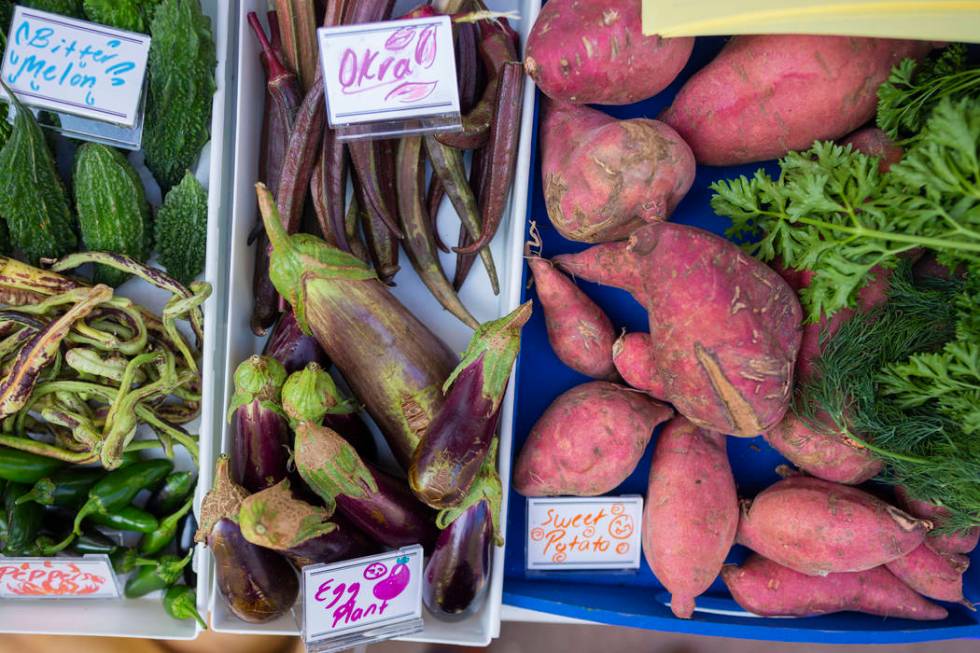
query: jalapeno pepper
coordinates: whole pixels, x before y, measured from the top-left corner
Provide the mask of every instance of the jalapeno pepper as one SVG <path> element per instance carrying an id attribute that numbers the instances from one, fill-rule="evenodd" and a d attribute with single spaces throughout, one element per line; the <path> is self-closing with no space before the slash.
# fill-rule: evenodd
<path id="1" fill-rule="evenodd" d="M 64 466 L 63 462 L 58 460 L 7 447 L 0 446 L 0 479 L 19 483 L 32 484 L 45 477 Z"/>
<path id="2" fill-rule="evenodd" d="M 163 458 L 140 462 L 109 472 L 89 490 L 87 501 L 80 507 L 76 515 L 72 532 L 63 540 L 55 545 L 46 547 L 42 552 L 46 555 L 51 555 L 65 549 L 80 532 L 81 524 L 86 517 L 98 513 L 103 515 L 118 511 L 127 506 L 142 489 L 153 487 L 172 471 L 173 463 Z"/>
<path id="3" fill-rule="evenodd" d="M 114 570 L 118 574 L 126 574 L 131 572 L 140 567 L 145 567 L 150 566 L 154 567 L 159 563 L 155 560 L 142 558 L 136 549 L 119 549 L 109 556 Z"/>
<path id="4" fill-rule="evenodd" d="M 31 486 L 26 484 L 18 483 L 8 483 L 4 495 L 4 508 L 6 513 L 7 527 L 7 533 L 4 544 L 3 553 L 7 555 L 21 555 L 33 552 L 34 542 L 40 530 L 43 518 L 44 509 L 41 505 L 31 502 L 17 505 L 17 499 L 28 492 Z"/>
<path id="5" fill-rule="evenodd" d="M 154 555 L 162 550 L 175 539 L 181 520 L 191 509 L 193 505 L 193 497 L 189 497 L 180 509 L 160 521 L 158 528 L 144 536 L 139 543 L 139 550 L 144 555 Z"/>
<path id="6" fill-rule="evenodd" d="M 185 557 L 181 558 L 175 555 L 165 554 L 158 559 L 156 565 L 142 567 L 128 579 L 125 586 L 124 593 L 127 598 L 137 598 L 154 591 L 167 588 L 174 584 L 180 577 L 183 569 L 190 561 L 193 553 L 189 552 Z"/>
<path id="7" fill-rule="evenodd" d="M 96 524 L 118 530 L 129 531 L 147 534 L 156 531 L 159 527 L 159 521 L 150 513 L 135 506 L 129 505 L 111 512 L 94 512 L 89 515 L 89 519 Z"/>
<path id="8" fill-rule="evenodd" d="M 167 515 L 178 509 L 195 488 L 195 477 L 192 472 L 181 471 L 169 474 L 162 485 L 153 495 L 147 504 L 146 509 L 159 517 Z"/>
<path id="9" fill-rule="evenodd" d="M 91 554 L 100 554 L 111 555 L 115 553 L 120 547 L 107 537 L 95 530 L 87 530 L 82 533 L 73 543 L 71 548 L 73 552 L 80 555 Z"/>
<path id="10" fill-rule="evenodd" d="M 52 476 L 39 479 L 29 491 L 16 500 L 18 505 L 26 502 L 33 501 L 42 505 L 50 505 L 74 507 L 79 505 L 85 501 L 89 491 L 106 473 L 104 469 L 86 468 L 68 468 L 55 472 Z"/>
<path id="11" fill-rule="evenodd" d="M 163 602 L 164 608 L 168 615 L 175 619 L 180 620 L 192 618 L 196 620 L 203 629 L 207 630 L 207 624 L 198 611 L 196 607 L 196 594 L 192 588 L 186 585 L 176 585 L 169 588 L 164 596 Z"/>

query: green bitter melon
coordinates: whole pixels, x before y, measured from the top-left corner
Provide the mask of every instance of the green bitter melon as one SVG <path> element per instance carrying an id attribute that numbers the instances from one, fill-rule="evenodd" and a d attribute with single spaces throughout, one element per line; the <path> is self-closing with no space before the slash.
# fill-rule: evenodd
<path id="1" fill-rule="evenodd" d="M 82 241 L 86 249 L 93 251 L 105 251 L 127 255 L 141 261 L 148 259 L 152 245 L 152 231 L 149 208 L 138 173 L 118 150 L 96 143 L 84 143 L 76 152 L 73 174 L 74 194 Z M 126 273 L 104 266 L 97 266 L 94 275 L 95 282 L 117 287 L 128 278 Z"/>
<path id="2" fill-rule="evenodd" d="M 0 152 L 0 214 L 7 220 L 13 247 L 20 250 L 32 264 L 44 257 L 59 257 L 75 250 L 77 243 L 74 223 L 66 191 L 56 171 L 54 159 L 46 144 L 44 135 L 33 115 L 7 88 L 16 110 L 16 118 L 9 138 Z"/>
<path id="3" fill-rule="evenodd" d="M 155 226 L 156 247 L 160 261 L 170 275 L 183 284 L 188 284 L 204 270 L 206 251 L 208 204 L 207 192 L 190 172 L 186 172 L 180 183 L 168 192 L 156 215 Z"/>
<path id="4" fill-rule="evenodd" d="M 216 89 L 214 78 L 216 56 L 209 18 L 202 13 L 197 0 L 164 0 L 156 9 L 150 30 L 152 40 L 149 56 L 149 89 L 143 140 L 143 148 L 146 164 L 165 191 L 177 184 L 186 170 L 192 168 L 202 148 L 208 142 L 213 93 Z"/>
<path id="5" fill-rule="evenodd" d="M 88 20 L 126 30 L 143 33 L 148 33 L 150 23 L 155 7 L 159 0 L 84 0 L 84 12 Z"/>

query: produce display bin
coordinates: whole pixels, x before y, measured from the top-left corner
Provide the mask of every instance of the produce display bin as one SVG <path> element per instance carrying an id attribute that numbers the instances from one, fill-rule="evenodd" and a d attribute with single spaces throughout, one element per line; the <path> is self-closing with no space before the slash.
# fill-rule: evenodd
<path id="1" fill-rule="evenodd" d="M 226 253 L 228 206 L 225 196 L 230 185 L 231 135 L 228 127 L 233 116 L 234 87 L 227 61 L 234 52 L 234 33 L 231 28 L 236 17 L 225 0 L 201 0 L 202 11 L 210 17 L 217 57 L 215 73 L 216 89 L 212 105 L 211 140 L 203 149 L 193 172 L 208 191 L 208 219 L 205 280 L 212 285 L 212 295 L 204 304 L 204 343 L 201 362 L 202 400 L 200 417 L 183 428 L 199 435 L 199 456 L 202 463 L 212 460 L 213 434 L 221 432 L 217 421 L 221 419 L 220 401 L 224 378 L 224 329 L 228 278 Z M 83 635 L 173 639 L 194 639 L 201 630 L 194 620 L 177 621 L 164 612 L 159 591 L 138 599 L 74 600 L 50 600 L 34 599 L 0 600 L 0 633 Z M 117 292 L 159 313 L 170 295 L 134 278 L 120 287 Z M 203 545 L 199 544 L 192 563 L 198 573 L 197 592 L 198 609 L 203 615 L 208 603 L 209 571 Z M 204 463 L 200 471 L 194 505 L 197 514 L 205 491 L 210 485 L 210 465 Z M 179 469 L 195 469 L 194 463 L 184 449 L 176 447 L 175 466 Z"/>
<path id="2" fill-rule="evenodd" d="M 264 339 L 255 337 L 248 326 L 252 303 L 252 275 L 255 251 L 246 241 L 258 218 L 255 193 L 265 80 L 259 61 L 259 47 L 245 17 L 255 10 L 264 22 L 268 3 L 263 0 L 243 0 L 238 6 L 238 90 L 229 268 L 231 276 L 227 331 L 227 357 L 222 374 L 229 381 L 217 407 L 219 413 L 228 405 L 234 387 L 230 381 L 237 365 L 247 357 L 262 350 Z M 529 174 L 533 88 L 529 83 L 526 88 L 516 180 L 502 225 L 491 246 L 500 279 L 500 294 L 495 296 L 480 265 L 475 266 L 459 297 L 478 320 L 483 321 L 504 315 L 516 307 L 521 294 L 522 249 Z M 465 645 L 485 645 L 498 635 L 504 562 L 502 547 L 494 551 L 489 596 L 480 611 L 464 620 L 450 623 L 425 616 L 425 629 L 410 640 Z M 453 349 L 462 352 L 473 332 L 439 305 L 412 270 L 405 254 L 401 254 L 402 269 L 395 279 L 394 295 Z M 249 624 L 232 615 L 220 593 L 213 589 L 210 606 L 212 627 L 220 632 L 297 635 L 300 631 L 297 608 L 278 619 L 264 624 Z M 503 403 L 500 439 L 500 475 L 506 491 L 509 485 L 513 388 Z M 535 0 L 495 0 L 487 3 L 493 10 L 515 10 L 522 18 L 511 23 L 525 38 L 541 4 Z M 446 242 L 456 242 L 458 221 L 447 201 L 440 215 L 440 230 Z M 208 464 L 212 466 L 219 451 L 229 451 L 233 429 L 223 420 L 224 430 Z M 417 5 L 409 0 L 400 0 L 396 5 L 395 16 Z M 441 254 L 444 268 L 452 272 L 455 256 Z M 506 520 L 506 500 L 501 519 Z"/>
<path id="3" fill-rule="evenodd" d="M 961 605 L 945 603 L 950 617 L 940 622 L 920 622 L 849 613 L 798 619 L 762 618 L 744 612 L 730 597 L 720 578 L 697 602 L 697 610 L 690 621 L 673 617 L 669 608 L 669 596 L 644 560 L 638 573 L 553 572 L 529 574 L 525 571 L 526 499 L 511 490 L 505 561 L 504 604 L 566 618 L 661 631 L 789 642 L 872 644 L 900 643 L 962 638 L 980 638 L 980 616 Z M 525 328 L 516 372 L 512 451 L 516 457 L 538 417 L 561 392 L 589 380 L 560 363 L 548 343 L 543 316 L 539 309 Z M 728 451 L 740 496 L 750 497 L 778 479 L 774 467 L 787 462 L 760 438 L 728 438 Z M 735 167 L 699 167 L 693 187 L 669 220 L 692 225 L 722 234 L 728 221 L 715 216 L 709 205 L 711 181 L 752 174 L 762 163 Z M 541 97 L 537 97 L 528 212 L 529 219 L 538 221 L 545 257 L 584 250 L 588 245 L 563 239 L 548 220 L 541 186 L 537 112 Z M 698 38 L 690 61 L 675 83 L 654 98 L 633 105 L 599 108 L 617 118 L 658 117 L 686 79 L 714 56 L 724 41 L 719 38 Z M 582 282 L 578 286 L 607 312 L 617 328 L 648 332 L 646 310 L 624 291 Z M 635 472 L 611 494 L 646 494 L 652 444 Z M 966 599 L 980 602 L 980 549 L 972 554 L 972 565 L 963 578 Z M 745 549 L 736 546 L 728 562 L 737 562 L 745 557 Z M 534 291 L 522 283 L 523 299 L 537 299 Z M 773 161 L 767 163 L 770 173 L 779 173 Z M 547 620 L 546 614 L 536 614 L 533 620 Z"/>

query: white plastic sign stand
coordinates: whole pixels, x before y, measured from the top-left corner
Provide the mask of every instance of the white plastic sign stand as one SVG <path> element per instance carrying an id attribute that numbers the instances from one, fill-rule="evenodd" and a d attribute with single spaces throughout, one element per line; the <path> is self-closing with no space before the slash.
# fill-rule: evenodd
<path id="1" fill-rule="evenodd" d="M 144 84 L 150 41 L 149 36 L 116 29 L 59 15 L 17 6 L 13 15 L 0 73 L 4 81 L 25 105 L 54 112 L 59 118 L 51 127 L 74 137 L 103 142 L 131 149 L 139 149 L 142 133 Z"/>
<path id="2" fill-rule="evenodd" d="M 341 140 L 347 140 L 460 130 L 461 123 L 451 22 L 448 16 L 432 17 L 318 29 L 328 122 Z"/>
<path id="3" fill-rule="evenodd" d="M 415 633 L 422 630 L 421 603 L 423 549 L 418 544 L 399 550 L 337 563 L 303 567 L 303 638 L 308 652 L 331 653 L 383 640 Z"/>
<path id="4" fill-rule="evenodd" d="M 88 555 L 78 558 L 54 558 L 0 557 L 0 599 L 94 599 L 121 598 L 120 587 L 107 555 Z"/>
<path id="5" fill-rule="evenodd" d="M 643 499 L 639 496 L 591 497 L 529 498 L 527 509 L 527 569 L 533 571 L 553 570 L 620 569 L 638 569 L 640 564 Z"/>

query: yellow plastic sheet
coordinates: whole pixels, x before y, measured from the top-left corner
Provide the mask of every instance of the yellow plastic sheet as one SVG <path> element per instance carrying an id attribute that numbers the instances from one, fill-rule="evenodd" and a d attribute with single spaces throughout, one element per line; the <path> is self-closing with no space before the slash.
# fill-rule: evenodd
<path id="1" fill-rule="evenodd" d="M 918 39 L 944 41 L 980 42 L 980 0 L 675 0 L 643 0 L 643 29 L 645 34 L 659 34 L 666 37 L 739 34 L 784 33 L 826 34 Z"/>

